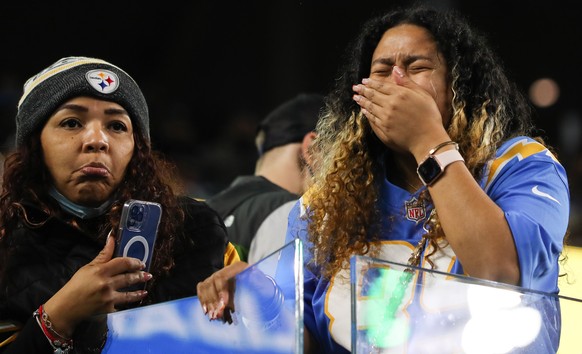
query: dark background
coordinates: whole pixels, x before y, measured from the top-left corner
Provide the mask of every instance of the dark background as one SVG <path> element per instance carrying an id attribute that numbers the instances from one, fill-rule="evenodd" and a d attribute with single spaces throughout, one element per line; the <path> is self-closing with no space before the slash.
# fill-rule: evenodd
<path id="1" fill-rule="evenodd" d="M 215 1 L 202 0 L 189 2 L 165 1 L 145 6 L 145 1 L 55 2 L 2 1 L 0 8 L 0 151 L 7 152 L 12 148 L 13 119 L 24 81 L 61 57 L 75 55 L 100 57 L 128 71 L 140 85 L 149 103 L 154 147 L 163 152 L 177 163 L 192 195 L 204 198 L 224 187 L 237 175 L 253 173 L 256 154 L 253 143 L 256 125 L 272 108 L 301 91 L 326 93 L 334 80 L 344 47 L 357 33 L 361 24 L 368 18 L 410 1 L 274 1 Z M 582 95 L 578 87 L 582 77 L 582 24 L 574 2 L 556 1 L 450 1 L 428 1 L 436 7 L 457 8 L 479 29 L 487 35 L 493 47 L 500 55 L 509 74 L 526 93 L 536 79 L 549 76 L 560 86 L 560 97 L 552 107 L 536 109 L 535 120 L 547 142 L 555 147 L 568 172 L 572 199 L 572 242 L 581 244 L 580 209 L 582 195 L 579 184 L 582 169 L 580 146 Z"/>

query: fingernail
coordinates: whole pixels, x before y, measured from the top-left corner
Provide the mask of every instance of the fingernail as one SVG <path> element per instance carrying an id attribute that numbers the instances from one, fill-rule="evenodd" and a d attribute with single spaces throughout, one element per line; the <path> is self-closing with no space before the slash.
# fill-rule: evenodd
<path id="1" fill-rule="evenodd" d="M 208 312 L 207 306 L 205 305 L 202 306 L 202 307 L 204 315 L 206 315 Z"/>
<path id="2" fill-rule="evenodd" d="M 361 100 L 361 96 L 359 95 L 353 95 L 353 97 L 354 101 L 359 102 Z"/>
<path id="3" fill-rule="evenodd" d="M 153 277 L 153 275 L 152 274 L 147 272 L 143 272 L 143 279 L 147 281 L 147 280 L 151 280 Z"/>
<path id="4" fill-rule="evenodd" d="M 370 80 L 369 78 L 363 78 L 362 81 L 363 84 L 368 84 Z"/>
<path id="5" fill-rule="evenodd" d="M 399 66 L 394 66 L 393 68 L 393 72 L 395 73 L 400 77 L 404 77 L 404 73 L 401 68 L 397 67 Z"/>
<path id="6" fill-rule="evenodd" d="M 219 304 L 219 309 L 224 309 L 225 305 L 224 301 L 221 297 Z"/>

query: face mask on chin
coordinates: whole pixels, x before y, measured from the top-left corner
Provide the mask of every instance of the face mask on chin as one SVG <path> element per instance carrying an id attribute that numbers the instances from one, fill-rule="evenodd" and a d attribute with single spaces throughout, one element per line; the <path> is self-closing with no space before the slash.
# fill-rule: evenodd
<path id="1" fill-rule="evenodd" d="M 105 214 L 110 207 L 113 203 L 113 199 L 108 200 L 98 207 L 88 207 L 76 204 L 71 201 L 64 196 L 52 185 L 49 191 L 49 195 L 53 197 L 59 204 L 64 211 L 83 220 L 88 219 L 94 218 Z"/>

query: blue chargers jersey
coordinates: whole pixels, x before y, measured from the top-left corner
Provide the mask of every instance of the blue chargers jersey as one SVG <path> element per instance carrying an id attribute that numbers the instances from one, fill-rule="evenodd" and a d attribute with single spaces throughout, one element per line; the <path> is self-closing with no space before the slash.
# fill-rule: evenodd
<path id="1" fill-rule="evenodd" d="M 569 218 L 569 191 L 565 169 L 545 146 L 528 137 L 516 137 L 504 143 L 496 153 L 496 157 L 486 165 L 480 185 L 489 196 L 503 211 L 513 236 L 518 255 L 521 277 L 519 287 L 558 294 L 557 282 L 559 270 L 558 258 L 561 252 Z M 351 298 L 349 269 L 341 270 L 329 281 L 320 277 L 313 268 L 304 267 L 304 321 L 307 328 L 326 353 L 348 353 L 351 347 Z M 378 207 L 383 215 L 396 216 L 392 218 L 383 218 L 383 233 L 380 241 L 372 246 L 379 248 L 379 259 L 405 264 L 422 236 L 424 219 L 430 214 L 431 205 L 424 206 L 418 203 L 418 192 L 412 194 L 384 180 L 380 190 L 381 196 Z M 297 237 L 301 238 L 305 246 L 304 261 L 306 265 L 312 258 L 312 251 L 307 240 L 307 222 L 305 216 L 310 201 L 308 192 L 295 205 L 289 215 L 289 221 L 285 244 Z M 437 270 L 455 274 L 466 274 L 451 247 L 444 247 L 431 257 Z M 432 268 L 423 255 L 420 265 L 425 268 Z"/>

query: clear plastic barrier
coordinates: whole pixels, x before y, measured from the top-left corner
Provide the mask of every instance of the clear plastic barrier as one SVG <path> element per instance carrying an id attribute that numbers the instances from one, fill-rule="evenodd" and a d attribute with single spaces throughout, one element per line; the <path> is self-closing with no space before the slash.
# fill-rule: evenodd
<path id="1" fill-rule="evenodd" d="M 351 261 L 352 309 L 352 353 L 376 353 L 533 353 L 537 354 L 554 353 L 581 353 L 582 340 L 575 328 L 561 328 L 572 308 L 582 309 L 582 300 L 544 293 L 488 281 L 418 268 L 362 256 L 353 256 Z"/>
<path id="2" fill-rule="evenodd" d="M 144 307 L 112 313 L 107 316 L 108 336 L 102 353 L 196 353 L 303 353 L 303 259 L 301 241 L 297 240 L 286 245 L 279 250 L 237 275 L 236 280 L 234 323 L 230 325 L 219 320 L 211 321 L 204 315 L 197 297 L 191 297 Z"/>

